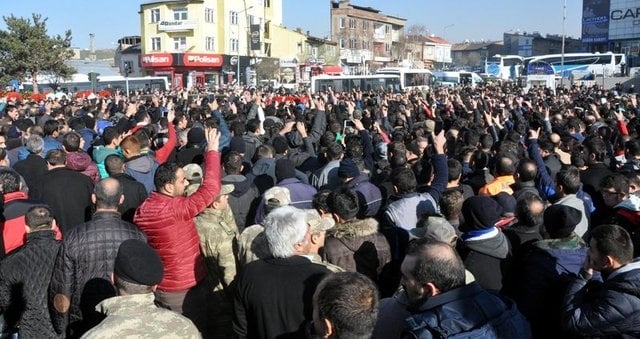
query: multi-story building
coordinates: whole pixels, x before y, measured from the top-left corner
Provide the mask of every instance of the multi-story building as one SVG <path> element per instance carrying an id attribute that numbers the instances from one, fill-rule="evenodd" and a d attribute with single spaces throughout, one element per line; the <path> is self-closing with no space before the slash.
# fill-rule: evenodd
<path id="1" fill-rule="evenodd" d="M 504 46 L 501 54 L 506 55 L 518 55 L 526 57 L 549 54 L 562 54 L 562 35 L 555 35 L 547 34 L 545 37 L 538 32 L 526 33 L 528 32 L 504 33 L 503 38 Z M 565 53 L 582 52 L 587 51 L 581 40 L 569 37 L 565 37 Z"/>
<path id="2" fill-rule="evenodd" d="M 379 10 L 369 7 L 352 5 L 349 0 L 331 1 L 330 15 L 331 19 L 331 39 L 337 42 L 340 49 L 340 58 L 346 73 L 359 74 L 365 74 L 370 72 L 375 68 L 398 62 L 402 57 L 402 43 L 404 32 L 405 19 L 383 14 Z"/>
<path id="3" fill-rule="evenodd" d="M 140 59 L 141 53 L 141 36 L 126 36 L 118 39 L 118 46 L 115 52 L 114 63 L 120 74 L 135 77 L 143 75 L 143 70 L 141 67 Z"/>
<path id="4" fill-rule="evenodd" d="M 265 47 L 268 43 L 263 39 L 265 26 L 269 23 L 282 24 L 282 0 L 164 0 L 141 4 L 140 16 L 141 24 L 141 56 L 140 63 L 146 74 L 168 76 L 174 87 L 183 87 L 189 84 L 199 85 L 210 84 L 216 85 L 238 81 L 245 84 L 254 80 L 255 75 L 254 66 L 265 55 Z"/>
<path id="5" fill-rule="evenodd" d="M 487 58 L 494 55 L 503 53 L 503 45 L 502 41 L 480 42 L 475 42 L 465 41 L 465 42 L 452 45 L 451 49 L 452 51 L 452 61 L 455 66 L 474 71 L 484 72 L 484 65 Z"/>

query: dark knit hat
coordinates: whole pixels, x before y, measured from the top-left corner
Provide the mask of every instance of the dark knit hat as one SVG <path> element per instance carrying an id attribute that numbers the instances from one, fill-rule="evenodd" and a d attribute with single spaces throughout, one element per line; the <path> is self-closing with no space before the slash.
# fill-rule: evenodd
<path id="1" fill-rule="evenodd" d="M 162 280 L 163 276 L 163 265 L 159 256 L 155 250 L 151 248 L 148 244 L 142 241 L 134 239 L 130 239 L 121 243 L 116 257 L 114 269 L 114 274 L 119 278 L 126 281 L 141 285 L 151 286 L 159 284 Z"/>
<path id="2" fill-rule="evenodd" d="M 354 178 L 359 176 L 360 172 L 357 165 L 353 159 L 351 158 L 344 158 L 340 161 L 340 165 L 338 171 L 338 176 L 341 178 Z"/>
<path id="3" fill-rule="evenodd" d="M 502 216 L 506 217 L 510 217 L 515 216 L 517 203 L 516 199 L 511 195 L 506 192 L 501 192 L 491 198 L 496 200 L 502 209 Z"/>
<path id="4" fill-rule="evenodd" d="M 202 128 L 194 127 L 189 130 L 187 134 L 187 140 L 189 144 L 199 145 L 202 144 L 205 139 L 205 133 L 203 129 Z"/>
<path id="5" fill-rule="evenodd" d="M 291 160 L 286 158 L 282 158 L 276 161 L 275 173 L 277 181 L 278 182 L 285 179 L 290 178 L 295 178 L 295 167 Z"/>
<path id="6" fill-rule="evenodd" d="M 544 222 L 545 228 L 550 237 L 554 239 L 565 238 L 569 236 L 580 222 L 582 217 L 581 211 L 573 207 L 562 205 L 552 205 L 545 210 L 544 215 Z"/>
<path id="7" fill-rule="evenodd" d="M 496 201 L 490 197 L 486 196 L 473 196 L 464 201 L 462 208 L 462 212 L 464 219 L 464 224 L 460 225 L 460 231 L 464 232 L 487 229 L 495 226 L 496 223 L 501 219 L 502 209 Z"/>
<path id="8" fill-rule="evenodd" d="M 246 152 L 246 145 L 244 139 L 240 136 L 235 136 L 231 138 L 231 139 L 229 147 L 230 151 L 234 151 L 243 154 Z"/>

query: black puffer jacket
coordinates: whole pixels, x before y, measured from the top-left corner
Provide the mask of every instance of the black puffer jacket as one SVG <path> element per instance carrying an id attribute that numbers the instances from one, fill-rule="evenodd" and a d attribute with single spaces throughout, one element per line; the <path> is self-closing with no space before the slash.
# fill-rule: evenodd
<path id="1" fill-rule="evenodd" d="M 95 306 L 104 299 L 115 296 L 115 290 L 111 282 L 111 275 L 119 246 L 124 241 L 130 239 L 146 240 L 144 233 L 136 226 L 120 219 L 120 213 L 101 211 L 95 213 L 91 221 L 81 224 L 72 229 L 63 239 L 63 247 L 57 258 L 49 294 L 52 305 L 52 320 L 57 333 L 62 333 L 69 324 L 68 333 L 72 333 L 74 337 L 97 324 L 92 322 L 102 320 L 95 311 Z M 61 303 L 66 297 L 70 302 L 70 308 L 66 311 Z"/>
<path id="2" fill-rule="evenodd" d="M 47 291 L 54 266 L 56 256 L 60 248 L 60 241 L 55 240 L 55 231 L 37 231 L 28 234 L 26 244 L 17 250 L 13 252 L 0 263 L 0 310 L 4 315 L 8 328 L 19 329 L 19 338 L 50 338 L 56 335 L 51 323 L 47 306 Z"/>
<path id="3" fill-rule="evenodd" d="M 623 266 L 614 272 L 602 283 L 593 280 L 589 281 L 577 278 L 570 284 L 567 290 L 562 311 L 563 315 L 563 322 L 567 329 L 580 336 L 622 338 L 640 338 L 640 262 L 636 261 Z"/>

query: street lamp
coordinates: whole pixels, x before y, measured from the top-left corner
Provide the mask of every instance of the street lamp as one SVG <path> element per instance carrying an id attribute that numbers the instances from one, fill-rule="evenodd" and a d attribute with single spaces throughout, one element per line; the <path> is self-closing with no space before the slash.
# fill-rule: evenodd
<path id="1" fill-rule="evenodd" d="M 446 41 L 446 30 L 451 27 L 455 26 L 455 24 L 451 23 L 453 24 L 451 24 L 444 26 L 443 30 L 443 34 L 442 39 Z M 446 56 L 445 55 L 445 50 L 443 50 L 442 53 L 442 65 L 444 70 L 446 64 L 445 61 Z"/>
<path id="2" fill-rule="evenodd" d="M 238 22 L 237 35 L 238 39 L 237 40 L 236 52 L 238 53 L 236 55 L 237 59 L 237 84 L 239 87 L 240 83 L 240 14 L 245 13 L 249 10 L 253 8 L 255 6 L 250 6 L 239 12 L 238 13 L 237 24 Z M 246 42 L 249 43 L 249 41 Z"/>
<path id="3" fill-rule="evenodd" d="M 562 33 L 562 37 L 561 58 L 561 87 L 563 87 L 564 73 L 564 67 L 565 47 L 565 31 L 566 11 L 566 0 L 564 0 L 563 5 L 563 12 Z M 604 79 L 604 75 L 603 73 L 603 77 Z"/>

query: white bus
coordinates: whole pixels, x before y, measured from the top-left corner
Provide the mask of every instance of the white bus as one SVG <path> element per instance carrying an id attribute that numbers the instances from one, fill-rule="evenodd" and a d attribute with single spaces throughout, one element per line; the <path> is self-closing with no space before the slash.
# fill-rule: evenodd
<path id="1" fill-rule="evenodd" d="M 412 89 L 428 90 L 433 82 L 433 76 L 432 72 L 426 69 L 403 68 L 391 67 L 386 68 L 377 69 L 376 74 L 397 75 L 400 77 L 401 85 L 404 90 L 414 90 Z"/>
<path id="2" fill-rule="evenodd" d="M 438 86 L 449 87 L 454 87 L 460 85 L 471 85 L 471 87 L 475 87 L 478 84 L 486 82 L 475 72 L 459 71 L 439 71 L 433 73 L 434 79 L 434 87 L 440 87 Z"/>
<path id="3" fill-rule="evenodd" d="M 626 55 L 617 53 L 608 52 L 604 53 L 564 53 L 564 66 L 561 54 L 542 55 L 533 57 L 527 60 L 526 70 L 528 75 L 543 74 L 553 74 L 559 77 L 570 77 L 578 80 L 597 75 L 603 75 L 609 77 L 621 73 L 621 63 L 626 64 Z"/>
<path id="4" fill-rule="evenodd" d="M 485 60 L 485 73 L 490 76 L 502 80 L 515 80 L 523 74 L 524 57 L 517 55 L 502 55 L 498 54 Z"/>
<path id="5" fill-rule="evenodd" d="M 330 88 L 335 92 L 350 92 L 357 88 L 363 92 L 372 91 L 376 92 L 381 91 L 397 93 L 401 93 L 403 89 L 401 84 L 400 77 L 396 75 L 341 75 L 337 76 L 325 75 L 320 75 L 311 78 L 311 92 L 314 93 L 326 91 Z"/>
<path id="6" fill-rule="evenodd" d="M 40 92 L 52 91 L 75 92 L 92 90 L 92 86 L 87 75 L 83 74 L 74 74 L 71 80 L 63 80 L 59 82 L 53 82 L 45 80 L 38 82 L 38 87 Z M 129 77 L 128 82 L 129 90 L 153 90 L 157 89 L 161 91 L 169 90 L 169 84 L 167 78 L 163 76 L 148 76 L 146 77 Z M 126 77 L 119 76 L 98 76 L 98 80 L 96 86 L 95 92 L 106 89 L 126 91 Z M 33 91 L 33 85 L 31 81 L 24 81 L 22 87 L 26 91 Z"/>

